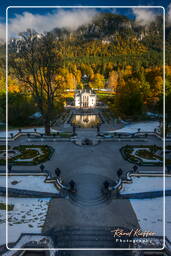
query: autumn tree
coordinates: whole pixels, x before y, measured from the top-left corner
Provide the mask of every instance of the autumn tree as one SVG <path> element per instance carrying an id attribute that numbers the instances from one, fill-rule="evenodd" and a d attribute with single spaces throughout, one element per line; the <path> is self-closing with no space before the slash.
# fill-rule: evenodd
<path id="1" fill-rule="evenodd" d="M 165 116 L 165 132 L 167 136 L 168 134 L 171 130 L 171 91 L 166 95 L 165 106 L 165 113 L 166 111 Z"/>
<path id="2" fill-rule="evenodd" d="M 16 48 L 9 46 L 9 63 L 10 71 L 13 72 L 18 79 L 23 82 L 23 84 L 27 89 L 33 97 L 42 115 L 44 122 L 45 132 L 47 135 L 50 134 L 50 122 L 54 117 L 56 112 L 55 103 L 60 97 L 60 92 L 61 88 L 60 84 L 59 79 L 55 79 L 57 71 L 60 65 L 60 59 L 57 55 L 55 51 L 55 41 L 52 34 L 48 33 L 40 37 L 35 31 L 29 30 L 27 32 L 21 33 L 21 39 L 18 44 Z"/>
<path id="3" fill-rule="evenodd" d="M 67 85 L 68 89 L 73 90 L 77 89 L 76 88 L 77 83 L 76 80 L 75 76 L 71 73 L 67 73 L 66 80 Z"/>
<path id="4" fill-rule="evenodd" d="M 113 110 L 117 116 L 124 118 L 127 117 L 136 117 L 142 114 L 143 110 L 144 103 L 143 100 L 143 95 L 140 88 L 139 89 L 139 85 L 136 79 L 130 79 L 125 85 L 125 86 L 120 88 L 119 92 L 116 94 L 115 99 L 114 109 Z"/>
<path id="5" fill-rule="evenodd" d="M 108 88 L 112 89 L 113 91 L 117 91 L 116 90 L 118 83 L 118 76 L 117 72 L 113 70 L 113 72 L 112 70 L 109 74 L 108 83 Z"/>
<path id="6" fill-rule="evenodd" d="M 2 74 L 2 77 L 0 73 L 0 92 L 3 92 L 1 91 L 5 92 L 5 86 L 6 88 L 5 83 L 5 75 L 3 76 Z"/>
<path id="7" fill-rule="evenodd" d="M 98 73 L 97 72 L 94 76 L 94 77 L 90 83 L 89 81 L 89 86 L 92 88 L 96 89 L 100 89 L 104 88 L 104 84 L 105 80 L 104 81 L 104 76 Z"/>
<path id="8" fill-rule="evenodd" d="M 170 133 L 171 129 L 171 76 L 169 75 L 168 74 L 166 69 L 166 74 L 165 91 L 165 134 L 166 136 Z M 163 102 L 164 98 L 162 94 L 160 97 L 160 99 L 157 105 L 158 109 L 158 113 L 159 112 L 161 116 L 163 116 L 164 110 L 164 104 Z M 160 126 L 163 127 L 163 118 L 160 119 L 161 123 Z"/>
<path id="9" fill-rule="evenodd" d="M 88 77 L 88 81 L 89 80 L 93 79 L 94 75 L 93 69 L 91 68 L 92 67 L 86 64 L 81 64 L 80 68 L 82 72 L 82 75 L 86 75 Z"/>

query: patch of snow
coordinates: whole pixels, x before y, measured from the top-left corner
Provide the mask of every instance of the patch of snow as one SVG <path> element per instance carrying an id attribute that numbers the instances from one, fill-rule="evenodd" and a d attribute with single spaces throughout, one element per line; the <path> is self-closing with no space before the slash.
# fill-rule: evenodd
<path id="1" fill-rule="evenodd" d="M 13 188 L 20 189 L 37 191 L 41 192 L 58 193 L 58 191 L 53 183 L 46 183 L 44 182 L 45 178 L 45 176 L 9 176 L 8 179 L 8 186 L 9 188 Z M 0 185 L 1 187 L 5 187 L 6 185 L 6 178 L 5 176 L 1 176 L 0 181 Z M 11 183 L 15 182 L 18 184 L 13 184 Z"/>
<path id="2" fill-rule="evenodd" d="M 161 177 L 132 177 L 133 182 L 131 183 L 123 183 L 123 187 L 121 191 L 119 192 L 122 194 L 138 193 L 145 192 L 158 191 L 162 191 L 163 189 L 163 178 Z M 171 191 L 171 177 L 169 178 L 168 176 L 166 184 L 166 190 L 170 189 Z"/>
<path id="3" fill-rule="evenodd" d="M 18 248 L 24 248 L 27 243 L 33 242 L 39 245 L 40 244 L 45 244 L 43 245 L 47 248 L 54 248 L 53 242 L 52 239 L 46 236 L 34 235 L 24 235 L 17 243 L 13 248 L 14 250 L 14 247 L 17 251 Z M 12 250 L 8 250 L 7 252 L 2 255 L 5 256 L 12 256 L 14 255 L 14 251 Z M 55 256 L 55 253 L 50 253 L 50 256 Z M 54 252 L 52 251 L 51 251 L 49 252 Z"/>
<path id="4" fill-rule="evenodd" d="M 139 128 L 141 129 L 140 132 L 154 132 L 155 127 L 156 128 L 159 128 L 159 122 L 157 121 L 148 121 L 144 122 L 138 122 L 126 125 L 122 128 L 114 131 L 115 132 L 122 132 L 133 133 L 137 132 Z"/>
<path id="5" fill-rule="evenodd" d="M 163 198 L 154 198 L 152 199 L 131 199 L 130 201 L 133 208 L 137 217 L 140 227 L 143 231 L 150 231 L 154 232 L 159 236 L 163 236 L 163 226 L 164 222 L 163 215 Z M 165 218 L 166 224 L 166 235 L 170 241 L 171 239 L 171 197 L 169 196 L 170 197 L 166 197 L 166 220 Z"/>
<path id="6" fill-rule="evenodd" d="M 37 129 L 35 126 L 35 128 L 24 128 L 26 129 L 22 128 L 24 129 L 21 128 L 22 132 L 31 133 L 31 132 L 35 132 L 34 129 L 36 128 L 36 131 L 38 133 L 45 133 L 45 131 L 44 127 L 38 127 Z M 11 134 L 12 132 L 14 137 L 19 131 L 17 130 L 19 129 L 14 129 L 16 130 L 8 130 L 8 137 L 11 137 L 10 133 Z M 6 131 L 0 131 L 0 137 L 6 137 Z M 56 130 L 55 130 L 51 128 L 51 132 L 60 132 Z"/>
<path id="7" fill-rule="evenodd" d="M 46 199 L 42 198 L 41 199 L 33 198 L 32 199 L 28 198 L 9 198 L 8 200 L 8 204 L 10 205 L 14 205 L 14 209 L 12 211 L 8 211 L 8 242 L 16 242 L 19 237 L 22 233 L 41 233 L 43 224 L 44 224 L 48 208 L 48 206 L 50 199 Z M 0 233 L 0 241 L 1 245 L 5 244 L 5 240 L 6 220 L 6 211 L 4 210 L 0 210 L 0 229 L 4 231 Z M 5 197 L 0 197 L 0 203 L 5 203 Z"/>

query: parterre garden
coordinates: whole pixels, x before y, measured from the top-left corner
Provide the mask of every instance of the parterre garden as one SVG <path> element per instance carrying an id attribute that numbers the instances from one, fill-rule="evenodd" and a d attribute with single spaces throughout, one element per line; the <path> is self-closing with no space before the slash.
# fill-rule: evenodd
<path id="1" fill-rule="evenodd" d="M 36 165 L 46 161 L 50 160 L 51 157 L 54 151 L 55 150 L 51 147 L 47 145 L 21 145 L 11 148 L 12 147 L 8 146 L 8 162 L 9 164 L 20 165 Z M 5 145 L 1 145 L 0 148 L 0 165 L 5 165 L 6 154 Z"/>
<path id="2" fill-rule="evenodd" d="M 132 163 L 140 165 L 159 165 L 159 166 L 163 165 L 163 148 L 159 146 L 155 145 L 126 145 L 120 149 L 120 151 L 124 159 Z M 166 158 L 166 164 L 171 164 L 171 146 L 166 146 L 166 153 L 167 151 Z"/>

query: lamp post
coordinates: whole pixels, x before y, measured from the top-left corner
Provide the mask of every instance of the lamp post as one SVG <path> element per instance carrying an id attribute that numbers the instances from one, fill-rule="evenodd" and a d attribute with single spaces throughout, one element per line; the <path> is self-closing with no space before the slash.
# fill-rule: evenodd
<path id="1" fill-rule="evenodd" d="M 105 190 L 108 190 L 109 186 L 110 185 L 108 181 L 106 181 L 108 180 L 104 181 L 103 185 L 104 185 Z"/>
<path id="2" fill-rule="evenodd" d="M 133 171 L 136 173 L 138 169 L 138 166 L 136 165 L 133 166 Z"/>
<path id="3" fill-rule="evenodd" d="M 12 165 L 10 164 L 8 164 L 8 172 L 10 173 L 12 170 Z"/>
<path id="4" fill-rule="evenodd" d="M 70 191 L 72 192 L 75 192 L 75 183 L 72 179 L 69 183 L 70 187 Z"/>
<path id="5" fill-rule="evenodd" d="M 56 176 L 59 178 L 61 174 L 61 170 L 58 168 L 56 168 L 55 171 Z"/>
<path id="6" fill-rule="evenodd" d="M 117 175 L 119 179 L 120 179 L 123 173 L 123 171 L 120 167 L 117 171 Z"/>
<path id="7" fill-rule="evenodd" d="M 97 136 L 100 136 L 100 127 L 101 126 L 97 125 Z"/>
<path id="8" fill-rule="evenodd" d="M 110 184 L 106 179 L 103 183 L 103 189 L 102 190 L 105 195 L 108 196 L 111 191 L 110 189 L 111 187 L 110 188 Z"/>
<path id="9" fill-rule="evenodd" d="M 43 172 L 45 168 L 46 167 L 42 164 L 41 163 L 40 168 L 41 172 Z"/>
<path id="10" fill-rule="evenodd" d="M 76 127 L 77 126 L 73 125 L 73 136 L 77 135 L 76 134 L 76 131 L 75 133 L 76 129 Z"/>

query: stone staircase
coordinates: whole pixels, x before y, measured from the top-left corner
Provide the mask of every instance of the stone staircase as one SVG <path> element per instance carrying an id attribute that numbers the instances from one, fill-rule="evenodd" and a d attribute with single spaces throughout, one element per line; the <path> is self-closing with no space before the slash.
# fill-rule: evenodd
<path id="1" fill-rule="evenodd" d="M 99 195 L 97 196 L 91 197 L 93 198 L 88 198 L 88 199 L 78 195 L 78 196 L 74 194 L 71 194 L 70 196 L 70 200 L 72 200 L 72 202 L 79 206 L 85 207 L 96 206 L 100 204 L 105 204 L 110 203 L 111 199 L 112 201 L 110 194 L 104 195 L 103 193 L 99 193 Z"/>
<path id="2" fill-rule="evenodd" d="M 124 248 L 124 245 L 127 249 L 129 247 L 129 243 L 123 245 L 116 242 L 112 235 L 111 231 L 113 230 L 113 227 L 91 227 L 85 226 L 81 227 L 66 227 L 62 229 L 54 229 L 51 236 L 54 242 L 56 248 L 96 248 L 101 249 L 108 248 L 112 249 L 113 248 Z M 108 251 L 107 254 L 103 254 L 99 253 L 98 255 L 127 255 L 128 256 L 132 255 L 130 251 L 125 251 L 125 254 L 123 254 L 123 250 L 122 252 L 117 251 L 117 254 L 112 254 L 115 252 L 111 251 Z M 72 254 L 69 254 L 68 255 L 82 255 L 81 253 L 77 254 L 74 250 L 74 253 L 72 252 L 68 252 Z M 61 255 L 63 254 L 58 254 Z M 94 255 L 96 254 L 91 254 Z"/>
<path id="3" fill-rule="evenodd" d="M 131 252 L 123 251 L 103 250 L 87 250 L 81 251 L 83 250 L 79 251 L 81 250 L 76 250 L 74 251 L 62 251 L 56 252 L 56 255 L 54 256 L 129 256 L 134 255 Z M 142 254 L 141 256 L 143 256 Z"/>
<path id="4" fill-rule="evenodd" d="M 105 177 L 106 176 L 101 176 L 96 174 L 92 174 L 84 173 L 85 174 L 81 174 L 76 177 L 75 178 L 77 192 L 75 193 L 70 193 L 69 198 L 72 202 L 73 203 L 79 206 L 83 207 L 87 207 L 96 206 L 102 204 L 106 204 L 111 202 L 111 194 L 109 193 L 106 194 L 102 192 L 102 189 L 104 181 L 107 180 L 110 182 L 112 182 L 110 179 Z"/>

